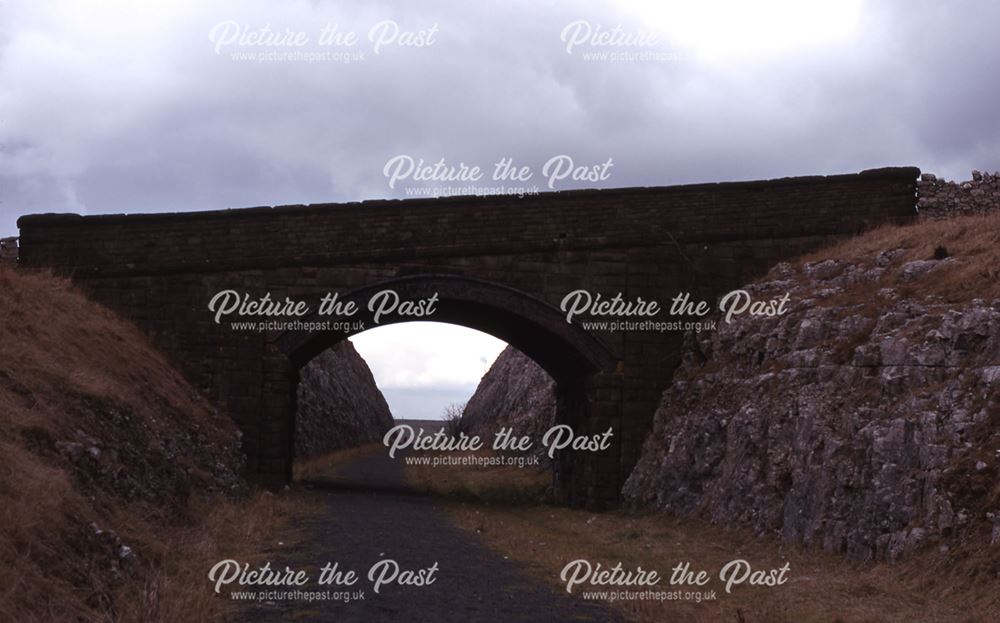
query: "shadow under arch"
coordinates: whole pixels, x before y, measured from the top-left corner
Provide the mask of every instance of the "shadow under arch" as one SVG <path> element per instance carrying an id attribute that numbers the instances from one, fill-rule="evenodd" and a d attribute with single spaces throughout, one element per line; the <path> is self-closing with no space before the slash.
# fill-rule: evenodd
<path id="1" fill-rule="evenodd" d="M 400 322 L 427 321 L 455 324 L 488 333 L 510 344 L 538 363 L 559 383 L 576 382 L 582 377 L 614 367 L 615 358 L 607 347 L 596 337 L 577 326 L 566 322 L 564 314 L 557 308 L 537 298 L 514 288 L 478 279 L 449 275 L 428 274 L 396 278 L 361 287 L 340 295 L 338 300 L 354 302 L 359 312 L 345 320 L 364 322 L 365 330 Z M 299 369 L 320 353 L 351 335 L 347 332 L 298 330 L 273 335 L 271 339 L 289 359 L 294 369 Z M 374 312 L 367 306 L 372 297 L 383 290 L 393 290 L 401 301 L 427 299 L 436 294 L 437 301 L 433 315 L 422 317 L 402 317 L 394 314 L 383 318 L 375 325 Z M 315 314 L 302 319 L 304 323 L 321 323 L 339 318 Z"/>
<path id="2" fill-rule="evenodd" d="M 427 274 L 394 278 L 348 291 L 337 298 L 341 301 L 354 301 L 358 312 L 346 320 L 365 323 L 365 330 L 400 322 L 430 321 L 454 324 L 485 332 L 505 341 L 538 363 L 556 382 L 556 423 L 570 425 L 574 430 L 589 429 L 594 407 L 593 379 L 615 369 L 618 359 L 600 339 L 577 326 L 567 322 L 563 313 L 553 305 L 514 288 L 478 279 L 451 275 Z M 283 482 L 290 482 L 292 477 L 297 393 L 299 370 L 322 351 L 359 332 L 291 330 L 269 336 L 269 342 L 286 362 L 284 377 L 288 393 L 283 407 L 284 415 L 273 413 L 284 421 L 277 428 L 286 431 L 281 471 Z M 553 468 L 553 485 L 557 502 L 570 505 L 591 504 L 592 488 L 586 484 L 594 475 L 568 452 L 557 453 Z M 436 312 L 428 317 L 385 317 L 377 326 L 368 304 L 372 296 L 386 289 L 393 290 L 403 300 L 418 300 L 437 295 Z M 316 313 L 302 319 L 303 324 L 345 319 Z"/>

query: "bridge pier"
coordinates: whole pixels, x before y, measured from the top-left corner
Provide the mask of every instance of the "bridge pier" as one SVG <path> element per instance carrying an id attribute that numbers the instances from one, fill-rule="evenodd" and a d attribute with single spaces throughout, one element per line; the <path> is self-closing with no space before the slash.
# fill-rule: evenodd
<path id="1" fill-rule="evenodd" d="M 257 466 L 247 465 L 260 485 L 273 489 L 281 488 L 292 481 L 292 467 L 293 463 L 295 395 L 297 372 L 287 357 L 273 344 L 267 344 L 262 359 L 261 398 L 256 418 L 260 427 Z"/>
<path id="2" fill-rule="evenodd" d="M 600 451 L 577 451 L 563 450 L 556 453 L 554 484 L 556 502 L 568 506 L 603 510 L 617 503 L 621 486 L 627 476 L 626 468 L 622 463 L 623 443 L 629 423 L 623 421 L 621 410 L 622 377 L 613 373 L 601 372 L 583 379 L 578 383 L 557 387 L 557 423 L 571 425 L 576 435 L 594 436 L 602 434 L 610 428 L 612 432 L 610 448 Z"/>

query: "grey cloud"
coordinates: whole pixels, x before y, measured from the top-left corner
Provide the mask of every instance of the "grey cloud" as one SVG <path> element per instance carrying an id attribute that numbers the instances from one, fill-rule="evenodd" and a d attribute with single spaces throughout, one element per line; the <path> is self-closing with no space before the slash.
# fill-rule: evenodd
<path id="1" fill-rule="evenodd" d="M 234 3 L 205 10 L 193 4 L 164 16 L 150 37 L 83 38 L 90 25 L 107 31 L 107 13 L 91 24 L 53 8 L 7 7 L 0 39 L 0 232 L 11 232 L 18 214 L 42 211 L 126 212 L 199 209 L 401 196 L 387 187 L 381 168 L 395 154 L 488 166 L 507 155 L 537 171 L 551 155 L 567 154 L 583 165 L 614 159 L 612 175 L 602 186 L 649 185 L 851 171 L 890 164 L 911 164 L 964 180 L 970 168 L 1000 168 L 1000 124 L 994 122 L 1000 93 L 1000 45 L 992 32 L 1000 7 L 985 1 L 960 3 L 868 3 L 859 34 L 850 44 L 775 58 L 765 62 L 712 66 L 690 60 L 628 64 L 592 63 L 565 52 L 558 33 L 572 19 L 634 26 L 635 20 L 597 3 L 430 3 L 414 4 Z M 391 49 L 358 63 L 239 63 L 214 53 L 207 31 L 222 19 L 239 19 L 255 25 L 290 26 L 314 33 L 326 21 L 363 32 L 381 18 L 416 28 L 439 24 L 438 43 L 423 49 Z M 146 26 L 124 20 L 122 33 Z"/>

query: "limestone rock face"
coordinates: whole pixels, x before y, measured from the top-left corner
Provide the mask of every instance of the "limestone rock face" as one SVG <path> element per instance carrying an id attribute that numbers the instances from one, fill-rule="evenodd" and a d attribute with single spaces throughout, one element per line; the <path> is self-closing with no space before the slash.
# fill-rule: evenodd
<path id="1" fill-rule="evenodd" d="M 939 297 L 918 295 L 920 284 L 957 259 L 908 261 L 902 249 L 850 261 L 832 260 L 775 267 L 764 281 L 747 288 L 755 297 L 790 295 L 790 311 L 783 316 L 734 319 L 731 324 L 719 323 L 719 331 L 686 336 L 686 355 L 656 413 L 654 429 L 622 494 L 634 504 L 781 535 L 785 541 L 811 545 L 859 559 L 892 560 L 917 547 L 955 537 L 1000 541 L 1000 512 L 995 487 L 1000 456 L 1000 300 L 945 301 Z"/>
<path id="2" fill-rule="evenodd" d="M 393 424 L 393 419 L 386 401 L 377 386 L 368 366 L 349 341 L 345 340 L 316 357 L 301 370 L 297 396 L 297 409 L 295 439 L 295 456 L 300 459 L 314 457 L 336 450 L 380 441 L 385 433 Z"/>
<path id="3" fill-rule="evenodd" d="M 501 427 L 511 428 L 515 436 L 529 436 L 534 440 L 532 449 L 542 454 L 541 436 L 554 424 L 556 409 L 555 382 L 539 365 L 515 348 L 508 346 L 500 355 L 482 379 L 476 391 L 466 406 L 461 420 L 460 429 L 467 434 L 478 435 L 488 446 Z"/>

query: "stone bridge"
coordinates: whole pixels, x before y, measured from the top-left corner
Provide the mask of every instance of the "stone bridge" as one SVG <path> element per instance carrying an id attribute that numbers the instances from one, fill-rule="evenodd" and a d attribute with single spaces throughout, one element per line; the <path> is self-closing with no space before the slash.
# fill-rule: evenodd
<path id="1" fill-rule="evenodd" d="M 558 419 L 583 435 L 613 429 L 612 448 L 600 452 L 562 451 L 554 467 L 556 492 L 564 503 L 597 507 L 613 504 L 639 455 L 661 395 L 679 361 L 682 333 L 676 330 L 586 331 L 577 320 L 568 324 L 558 305 L 569 292 L 581 289 L 608 297 L 655 300 L 665 305 L 680 291 L 707 302 L 757 277 L 775 263 L 881 223 L 907 221 L 915 217 L 917 168 L 888 168 L 846 175 L 665 187 L 558 192 L 525 197 L 464 197 L 269 207 L 188 213 L 84 216 L 57 213 L 20 218 L 20 265 L 69 275 L 94 298 L 136 323 L 190 380 L 233 417 L 243 432 L 249 475 L 270 486 L 283 484 L 291 477 L 297 370 L 322 350 L 348 336 L 343 331 L 313 330 L 254 332 L 235 330 L 225 321 L 217 325 L 208 305 L 215 293 L 226 290 L 316 302 L 327 292 L 358 302 L 366 329 L 375 325 L 364 304 L 373 292 L 392 288 L 404 299 L 438 295 L 434 320 L 471 327 L 502 338 L 540 363 L 558 381 Z M 414 318 L 384 317 L 381 324 Z"/>

